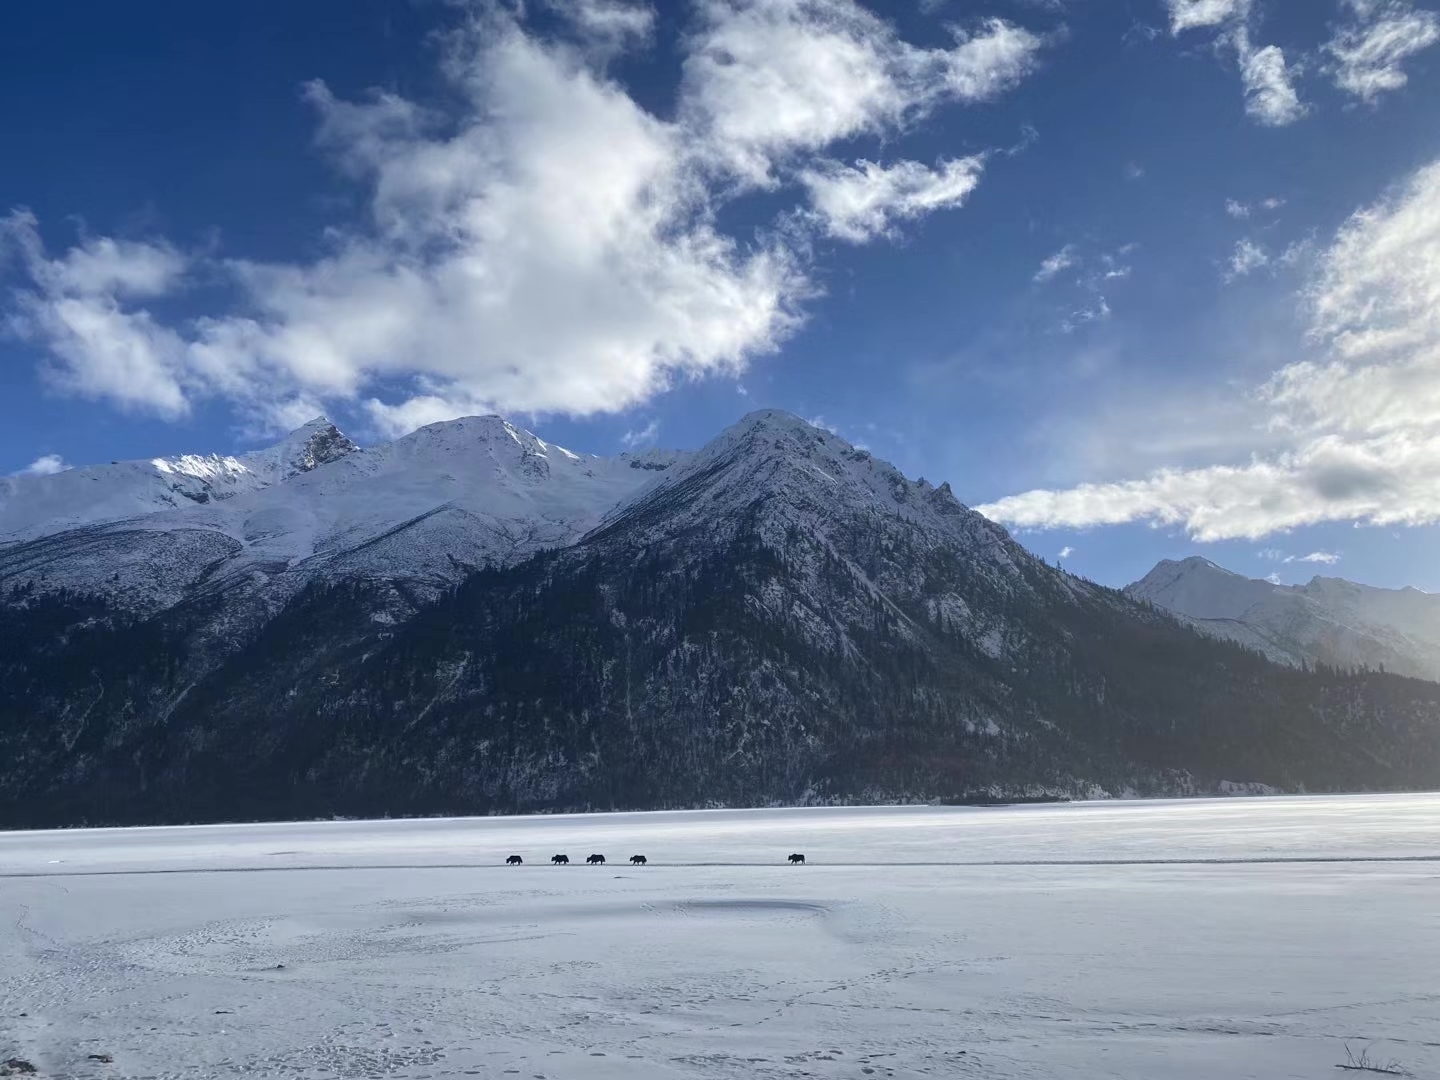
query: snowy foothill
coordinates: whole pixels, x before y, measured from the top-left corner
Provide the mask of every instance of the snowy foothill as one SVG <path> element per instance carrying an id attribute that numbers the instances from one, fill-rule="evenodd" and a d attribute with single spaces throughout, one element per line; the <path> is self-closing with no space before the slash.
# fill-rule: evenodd
<path id="1" fill-rule="evenodd" d="M 790 1077 L 1322 1077 L 1357 1055 L 1422 1076 L 1440 1074 L 1440 795 L 1401 795 L 1094 803 L 985 808 L 891 807 L 306 823 L 0 833 L 0 1056 L 33 1062 L 40 1077 L 484 1077 L 571 1078 Z"/>

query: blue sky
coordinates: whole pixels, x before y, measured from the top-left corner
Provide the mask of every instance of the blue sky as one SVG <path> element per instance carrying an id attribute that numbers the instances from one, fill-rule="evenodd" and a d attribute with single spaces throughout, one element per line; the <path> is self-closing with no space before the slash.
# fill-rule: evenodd
<path id="1" fill-rule="evenodd" d="M 822 423 L 1009 524 L 1032 550 L 1107 584 L 1125 584 L 1161 558 L 1200 552 L 1238 571 L 1300 582 L 1317 572 L 1440 591 L 1440 223 L 1440 16 L 1411 0 L 913 0 L 866 7 L 843 0 L 715 0 L 651 6 L 611 0 L 505 5 L 323 0 L 253 9 L 156 1 L 137 9 L 106 3 L 17 6 L 0 36 L 1 210 L 0 473 L 182 451 L 245 449 L 324 411 L 363 442 L 471 411 L 499 411 L 574 449 L 608 454 L 629 445 L 694 446 L 754 407 L 781 406 Z"/>

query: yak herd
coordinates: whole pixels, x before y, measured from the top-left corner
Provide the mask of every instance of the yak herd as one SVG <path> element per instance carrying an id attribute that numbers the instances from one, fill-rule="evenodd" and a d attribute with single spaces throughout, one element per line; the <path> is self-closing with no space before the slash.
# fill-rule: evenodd
<path id="1" fill-rule="evenodd" d="M 592 853 L 585 860 L 588 865 L 603 865 L 607 862 L 604 854 Z M 570 860 L 567 854 L 554 854 L 549 861 L 554 865 L 568 865 Z M 805 864 L 805 855 L 800 853 L 793 853 L 788 856 L 788 862 L 793 865 Z M 632 865 L 641 866 L 646 865 L 648 861 L 646 856 L 637 854 L 631 856 L 629 861 Z M 523 865 L 524 861 L 521 855 L 513 854 L 506 859 L 507 866 Z"/>

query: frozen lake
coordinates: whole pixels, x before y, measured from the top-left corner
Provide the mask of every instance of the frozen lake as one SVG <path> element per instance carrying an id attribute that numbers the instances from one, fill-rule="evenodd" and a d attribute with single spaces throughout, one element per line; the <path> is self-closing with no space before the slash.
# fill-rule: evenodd
<path id="1" fill-rule="evenodd" d="M 1007 808 L 814 809 L 0 833 L 0 1057 L 31 1060 L 45 1077 L 361 1077 L 682 1078 L 1335 1078 L 1349 1048 L 1421 1076 L 1440 1077 L 1440 795 L 1101 803 Z M 592 851 L 606 854 L 608 866 L 583 865 Z M 808 866 L 787 866 L 788 853 L 805 852 Z M 547 865 L 557 851 L 570 855 L 570 867 Z"/>

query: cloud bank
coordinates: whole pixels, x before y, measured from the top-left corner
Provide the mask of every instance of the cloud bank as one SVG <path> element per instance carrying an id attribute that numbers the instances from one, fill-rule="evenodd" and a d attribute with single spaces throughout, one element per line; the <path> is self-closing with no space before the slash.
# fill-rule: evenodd
<path id="1" fill-rule="evenodd" d="M 1016 494 L 976 509 L 995 520 L 1023 528 L 1082 527 L 1136 522 L 1179 527 L 1200 541 L 1253 538 L 1328 521 L 1351 521 L 1379 525 L 1416 525 L 1440 521 L 1440 161 L 1416 172 L 1391 195 L 1357 212 L 1337 231 L 1302 294 L 1315 356 L 1280 367 L 1255 393 L 1287 447 L 1277 454 L 1194 469 L 1164 469 L 1138 479 Z"/>
<path id="2" fill-rule="evenodd" d="M 816 294 L 808 261 L 815 237 L 856 245 L 894 236 L 900 225 L 963 203 L 982 177 L 984 155 L 940 161 L 842 162 L 825 153 L 834 143 L 860 135 L 897 136 L 941 106 L 984 101 L 1006 91 L 1035 67 L 1042 39 L 998 17 L 956 32 L 948 48 L 919 48 L 852 0 L 700 0 L 686 38 L 678 107 L 671 121 L 648 113 L 609 73 L 610 60 L 654 36 L 653 10 L 613 0 L 553 5 L 562 28 L 547 39 L 513 13 L 488 6 L 472 9 L 447 41 L 442 67 L 458 104 L 442 113 L 391 93 L 344 101 L 319 82 L 303 92 L 318 121 L 318 146 L 367 197 L 367 221 L 331 230 L 324 255 L 310 262 L 276 263 L 188 254 L 166 243 L 87 239 L 59 255 L 44 250 L 35 218 L 20 210 L 5 220 L 0 240 L 18 254 L 29 279 L 9 318 L 10 328 L 45 351 L 45 378 L 62 390 L 173 419 L 206 397 L 228 399 L 262 426 L 285 426 L 333 401 L 363 402 L 380 429 L 396 433 L 433 420 L 479 411 L 586 414 L 627 409 L 682 379 L 740 373 L 753 357 L 775 350 L 802 322 L 804 302 Z M 789 193 L 798 201 L 758 234 L 741 241 L 716 226 L 717 211 L 752 192 Z M 221 279 L 239 295 L 233 307 L 179 323 L 159 313 L 196 278 Z"/>

